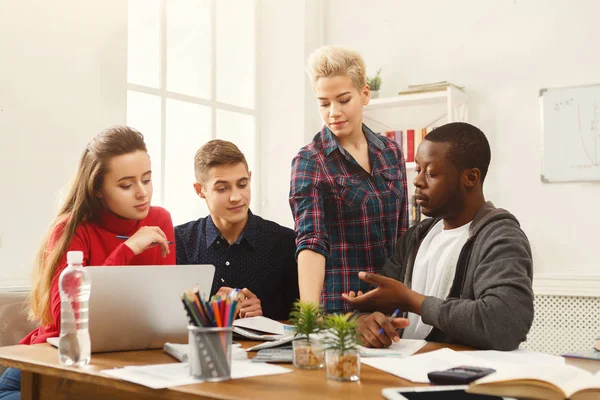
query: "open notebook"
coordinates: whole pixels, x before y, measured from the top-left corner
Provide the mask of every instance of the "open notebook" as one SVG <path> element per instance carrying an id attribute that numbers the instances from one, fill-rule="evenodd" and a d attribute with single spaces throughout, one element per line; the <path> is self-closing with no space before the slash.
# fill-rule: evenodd
<path id="1" fill-rule="evenodd" d="M 577 400 L 595 400 L 600 399 L 600 372 L 595 374 L 569 365 L 540 365 L 533 368 L 529 366 L 519 366 L 515 366 L 496 372 L 474 382 L 468 387 L 467 392 L 487 395 L 525 397 L 530 399 L 549 400 L 562 400 L 566 399 Z"/>

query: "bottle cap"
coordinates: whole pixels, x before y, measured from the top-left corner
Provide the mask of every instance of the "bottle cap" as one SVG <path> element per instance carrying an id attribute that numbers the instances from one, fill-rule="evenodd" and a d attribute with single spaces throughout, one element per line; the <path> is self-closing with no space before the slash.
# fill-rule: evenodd
<path id="1" fill-rule="evenodd" d="M 81 264 L 83 261 L 83 252 L 81 251 L 71 251 L 67 252 L 67 263 L 72 264 Z"/>

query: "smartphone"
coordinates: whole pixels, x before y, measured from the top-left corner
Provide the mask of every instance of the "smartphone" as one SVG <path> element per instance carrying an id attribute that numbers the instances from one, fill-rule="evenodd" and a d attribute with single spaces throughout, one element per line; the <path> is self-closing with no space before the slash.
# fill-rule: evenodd
<path id="1" fill-rule="evenodd" d="M 385 388 L 382 391 L 382 396 L 389 400 L 514 400 L 516 399 L 485 395 L 465 393 L 466 385 L 459 385 L 457 386 L 431 386 L 409 387 Z"/>
<path id="2" fill-rule="evenodd" d="M 428 378 L 432 384 L 443 385 L 454 385 L 467 384 L 495 372 L 495 369 L 470 366 L 458 366 L 460 367 L 451 368 L 447 370 L 439 371 L 435 371 L 428 373 Z"/>

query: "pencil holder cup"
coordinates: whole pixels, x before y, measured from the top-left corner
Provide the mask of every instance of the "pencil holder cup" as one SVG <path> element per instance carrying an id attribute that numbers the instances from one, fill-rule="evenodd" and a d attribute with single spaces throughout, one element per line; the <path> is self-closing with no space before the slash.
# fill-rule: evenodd
<path id="1" fill-rule="evenodd" d="M 231 357 L 232 327 L 216 328 L 208 328 L 192 326 L 188 326 L 189 338 L 189 352 L 190 374 L 195 378 L 208 382 L 215 382 L 227 380 L 231 378 Z"/>

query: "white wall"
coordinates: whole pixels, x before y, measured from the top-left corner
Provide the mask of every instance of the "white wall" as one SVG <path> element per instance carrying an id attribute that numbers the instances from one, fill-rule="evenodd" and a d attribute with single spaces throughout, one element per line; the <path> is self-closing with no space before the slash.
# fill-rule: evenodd
<path id="1" fill-rule="evenodd" d="M 35 252 L 43 235 L 57 212 L 59 192 L 72 177 L 85 144 L 99 131 L 111 125 L 125 123 L 126 110 L 127 0 L 107 0 L 97 3 L 77 0 L 64 0 L 59 3 L 36 0 L 2 1 L 0 3 L 0 178 L 1 185 L 0 206 L 0 253 L 1 285 L 29 285 L 31 268 Z"/>
<path id="2" fill-rule="evenodd" d="M 568 2 L 489 0 L 430 1 L 422 5 L 407 1 L 314 0 L 294 1 L 262 0 L 260 7 L 259 73 L 261 141 L 262 216 L 290 227 L 293 223 L 288 203 L 290 162 L 301 146 L 309 141 L 321 124 L 304 68 L 308 54 L 322 43 L 340 44 L 356 48 L 364 55 L 370 73 L 383 66 L 382 96 L 390 96 L 406 84 L 447 80 L 466 85 L 471 99 L 470 120 L 489 135 L 494 158 L 486 188 L 487 197 L 516 214 L 533 243 L 536 272 L 565 273 L 595 273 L 595 227 L 600 221 L 594 200 L 600 193 L 599 184 L 541 184 L 540 171 L 538 92 L 539 88 L 599 82 L 600 58 L 588 39 L 598 35 L 594 15 L 600 14 L 600 6 L 590 0 L 570 7 Z M 63 1 L 60 7 L 38 0 L 16 2 L 0 1 L 0 140 L 0 265 L 2 276 L 17 284 L 29 282 L 30 266 L 38 243 L 57 210 L 57 193 L 72 176 L 84 144 L 101 129 L 126 120 L 127 1 L 111 0 L 94 5 L 74 0 Z"/>
<path id="3" fill-rule="evenodd" d="M 291 169 L 291 161 L 302 146 L 307 143 L 319 127 L 317 110 L 308 86 L 304 66 L 307 55 L 322 44 L 322 23 L 321 19 L 322 8 L 320 0 L 262 0 L 260 14 L 261 26 L 259 51 L 260 55 L 258 68 L 260 72 L 259 82 L 261 115 L 261 189 L 262 195 L 261 216 L 289 227 L 293 228 L 293 220 L 288 200 Z"/>
<path id="4" fill-rule="evenodd" d="M 492 162 L 485 189 L 488 199 L 513 212 L 519 219 L 532 244 L 536 273 L 592 274 L 598 271 L 597 245 L 600 216 L 597 206 L 600 195 L 600 183 L 543 184 L 540 180 L 541 162 L 538 94 L 540 88 L 600 83 L 600 55 L 595 44 L 599 33 L 597 18 L 600 13 L 600 3 L 592 0 L 571 1 L 563 0 L 475 0 L 397 1 L 328 0 L 325 11 L 325 43 L 354 47 L 365 57 L 369 74 L 373 74 L 377 68 L 383 68 L 381 96 L 390 96 L 408 84 L 446 80 L 466 86 L 470 97 L 470 122 L 480 127 L 488 136 L 492 149 Z"/>

